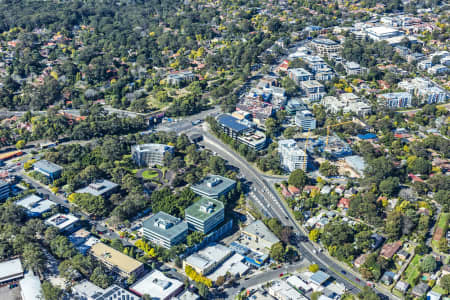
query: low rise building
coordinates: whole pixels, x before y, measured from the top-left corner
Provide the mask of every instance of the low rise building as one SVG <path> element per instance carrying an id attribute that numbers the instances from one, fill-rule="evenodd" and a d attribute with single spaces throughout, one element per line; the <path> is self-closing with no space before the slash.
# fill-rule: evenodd
<path id="1" fill-rule="evenodd" d="M 308 100 L 311 102 L 315 102 L 318 101 L 324 97 L 326 93 L 325 92 L 325 87 L 321 83 L 316 80 L 309 80 L 311 81 L 307 81 L 301 82 L 301 87 Z"/>
<path id="2" fill-rule="evenodd" d="M 54 180 L 60 177 L 63 169 L 62 167 L 46 160 L 41 160 L 33 164 L 33 169 L 38 172 L 44 175 L 48 178 L 52 180 Z"/>
<path id="3" fill-rule="evenodd" d="M 294 288 L 289 285 L 289 284 L 282 280 L 278 280 L 273 282 L 272 283 L 268 290 L 269 294 L 277 299 L 282 300 L 306 300 L 309 299 L 305 297 L 301 294 Z"/>
<path id="4" fill-rule="evenodd" d="M 85 193 L 89 194 L 93 196 L 97 196 L 108 197 L 118 189 L 119 185 L 115 183 L 105 179 L 101 179 L 103 180 L 98 180 L 94 182 L 83 188 L 76 190 L 75 193 Z"/>
<path id="5" fill-rule="evenodd" d="M 291 172 L 297 169 L 301 169 L 305 171 L 307 170 L 308 161 L 308 157 L 306 152 L 298 147 L 297 143 L 292 139 L 287 140 L 280 140 L 278 143 L 278 151 L 280 155 L 281 163 L 282 168 L 287 172 Z"/>
<path id="6" fill-rule="evenodd" d="M 23 278 L 24 276 L 24 271 L 22 266 L 21 261 L 18 257 L 14 259 L 6 260 L 7 261 L 0 262 L 0 286 L 9 284 L 14 283 Z"/>
<path id="7" fill-rule="evenodd" d="M 307 110 L 302 110 L 304 111 L 299 111 L 296 113 L 295 120 L 295 124 L 301 128 L 304 131 L 314 130 L 316 127 L 316 120 L 313 115 L 311 111 Z"/>
<path id="8" fill-rule="evenodd" d="M 185 290 L 177 296 L 172 298 L 174 300 L 200 300 L 200 296 L 188 290 Z"/>
<path id="9" fill-rule="evenodd" d="M 10 184 L 8 182 L 1 180 L 0 181 L 0 201 L 2 201 L 8 198 L 10 194 Z"/>
<path id="10" fill-rule="evenodd" d="M 214 244 L 216 245 L 209 246 L 187 257 L 183 262 L 184 267 L 187 265 L 191 267 L 198 273 L 202 275 L 207 275 L 213 271 L 233 254 L 233 251 L 229 248 L 220 244 Z"/>
<path id="11" fill-rule="evenodd" d="M 16 202 L 16 205 L 20 206 L 26 209 L 26 212 L 29 217 L 37 217 L 42 216 L 43 213 L 50 211 L 52 207 L 56 205 L 57 204 L 52 201 L 48 200 L 45 200 L 38 196 L 34 194 L 31 194 L 20 200 Z"/>
<path id="12" fill-rule="evenodd" d="M 164 212 L 160 211 L 154 215 L 143 222 L 143 234 L 146 239 L 165 248 L 169 248 L 182 242 L 186 239 L 188 232 L 188 224 L 180 219 L 170 215 Z"/>
<path id="13" fill-rule="evenodd" d="M 342 95 L 350 94 L 355 95 L 352 93 L 346 93 L 341 95 L 339 99 L 333 96 L 327 96 L 323 98 L 321 102 L 325 107 L 326 110 L 335 114 L 341 111 L 344 113 L 353 113 L 359 116 L 365 116 L 371 112 L 371 106 L 363 102 L 356 95 L 356 98 L 350 98 Z"/>
<path id="14" fill-rule="evenodd" d="M 167 84 L 172 85 L 179 86 L 190 82 L 194 80 L 195 79 L 195 75 L 192 72 L 188 71 L 183 71 L 179 72 L 170 74 L 166 77 L 166 80 Z"/>
<path id="15" fill-rule="evenodd" d="M 428 69 L 427 72 L 432 75 L 443 75 L 448 73 L 449 72 L 449 68 L 441 64 L 437 64 Z"/>
<path id="16" fill-rule="evenodd" d="M 349 61 L 351 62 L 347 62 L 344 64 L 344 68 L 348 76 L 349 75 L 357 75 L 361 74 L 361 67 L 358 63 Z"/>
<path id="17" fill-rule="evenodd" d="M 366 29 L 367 35 L 375 41 L 380 41 L 395 37 L 404 35 L 404 33 L 398 30 L 391 27 L 383 26 L 378 26 L 374 27 L 371 27 Z"/>
<path id="18" fill-rule="evenodd" d="M 206 234 L 213 230 L 215 227 L 224 221 L 224 204 L 220 201 L 215 199 L 203 197 L 187 208 L 185 210 L 185 219 L 189 226 L 191 230 L 196 230 Z"/>
<path id="19" fill-rule="evenodd" d="M 128 277 L 134 275 L 137 279 L 144 271 L 144 265 L 140 262 L 107 245 L 103 243 L 96 243 L 90 250 L 90 254 L 99 261 L 103 263 L 107 268 L 113 271 L 119 275 L 123 277 Z"/>
<path id="20" fill-rule="evenodd" d="M 338 42 L 325 38 L 316 38 L 312 40 L 310 44 L 312 48 L 316 51 L 319 56 L 324 56 L 329 57 L 330 55 L 338 53 L 340 50 L 341 46 Z"/>
<path id="21" fill-rule="evenodd" d="M 60 232 L 65 233 L 71 233 L 76 230 L 79 226 L 79 218 L 71 214 L 61 214 L 61 213 L 53 216 L 45 220 L 44 222 L 46 225 L 53 226 L 59 229 Z"/>
<path id="22" fill-rule="evenodd" d="M 250 148 L 255 150 L 259 150 L 263 149 L 266 145 L 266 137 L 264 133 L 256 129 L 256 125 L 248 120 L 246 119 L 240 119 L 236 118 L 231 115 L 227 114 L 222 114 L 217 117 L 217 121 L 220 127 L 224 133 L 236 140 L 244 144 Z"/>
<path id="23" fill-rule="evenodd" d="M 75 300 L 95 300 L 103 294 L 104 294 L 105 290 L 104 289 L 99 287 L 91 282 L 87 280 L 84 280 L 71 287 L 72 294 Z"/>
<path id="24" fill-rule="evenodd" d="M 246 238 L 251 240 L 258 244 L 259 251 L 263 251 L 263 249 L 271 251 L 270 250 L 272 246 L 280 241 L 266 226 L 261 220 L 257 220 L 249 225 L 242 229 L 242 233 Z"/>
<path id="25" fill-rule="evenodd" d="M 43 296 L 41 290 L 41 283 L 39 277 L 32 272 L 34 271 L 29 270 L 24 276 L 24 277 L 21 281 L 20 279 L 19 285 L 21 290 L 21 294 L 22 300 L 30 300 L 43 299 Z"/>
<path id="26" fill-rule="evenodd" d="M 136 164 L 141 167 L 160 165 L 162 166 L 164 163 L 164 157 L 166 153 L 173 153 L 174 147 L 162 144 L 142 144 L 140 145 L 136 145 L 132 146 L 132 157 Z"/>
<path id="27" fill-rule="evenodd" d="M 235 188 L 236 184 L 234 180 L 218 175 L 208 175 L 199 182 L 195 183 L 190 187 L 193 192 L 201 196 L 215 199 L 219 199 L 220 197 L 225 196 L 233 189 Z"/>
<path id="28" fill-rule="evenodd" d="M 405 91 L 418 97 L 421 102 L 431 104 L 438 103 L 442 103 L 446 101 L 448 97 L 448 93 L 445 90 L 438 86 L 428 79 L 421 77 L 416 77 L 410 80 L 404 80 L 398 84 L 399 88 L 404 89 Z"/>
<path id="29" fill-rule="evenodd" d="M 406 92 L 395 92 L 393 93 L 389 93 L 377 95 L 378 99 L 378 102 L 382 105 L 388 108 L 403 108 L 411 106 L 411 102 L 412 98 L 411 94 Z"/>
<path id="30" fill-rule="evenodd" d="M 235 277 L 241 277 L 248 272 L 250 268 L 244 262 L 244 257 L 238 253 L 234 253 L 233 255 L 226 260 L 219 266 L 208 276 L 211 280 L 215 282 L 219 277 L 225 277 L 228 273 Z"/>
<path id="31" fill-rule="evenodd" d="M 294 68 L 288 70 L 288 76 L 298 85 L 300 85 L 300 82 L 307 81 L 314 79 L 314 78 L 313 74 L 303 68 Z"/>
<path id="32" fill-rule="evenodd" d="M 155 269 L 142 278 L 131 286 L 129 290 L 137 295 L 142 296 L 146 295 L 150 296 L 150 299 L 156 300 L 167 300 L 171 299 L 180 293 L 183 289 L 183 282 L 176 279 L 167 277 L 160 271 Z"/>

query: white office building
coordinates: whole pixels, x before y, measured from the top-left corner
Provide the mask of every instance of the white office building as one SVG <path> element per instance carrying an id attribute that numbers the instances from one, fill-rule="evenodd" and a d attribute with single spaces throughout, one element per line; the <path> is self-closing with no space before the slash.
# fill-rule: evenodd
<path id="1" fill-rule="evenodd" d="M 132 157 L 136 164 L 141 167 L 160 165 L 163 165 L 164 157 L 165 153 L 173 153 L 174 147 L 162 144 L 142 144 L 140 145 L 136 145 L 132 146 Z"/>
<path id="2" fill-rule="evenodd" d="M 297 111 L 295 118 L 295 124 L 300 127 L 301 127 L 303 131 L 307 131 L 312 130 L 316 128 L 316 120 L 313 115 L 311 111 L 307 110 Z"/>
<path id="3" fill-rule="evenodd" d="M 299 148 L 296 142 L 292 138 L 287 140 L 280 140 L 278 144 L 278 151 L 280 155 L 281 163 L 283 169 L 289 172 L 291 172 L 297 169 L 301 169 L 305 171 L 307 170 L 308 158 L 307 153 L 303 150 Z"/>

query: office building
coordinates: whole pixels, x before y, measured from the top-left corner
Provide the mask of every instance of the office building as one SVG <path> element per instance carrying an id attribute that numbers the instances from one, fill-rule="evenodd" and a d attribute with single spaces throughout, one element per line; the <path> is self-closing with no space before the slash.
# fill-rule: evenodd
<path id="1" fill-rule="evenodd" d="M 288 74 L 289 78 L 293 80 L 295 83 L 299 85 L 301 81 L 308 81 L 314 79 L 314 78 L 313 74 L 302 68 L 294 68 L 288 70 Z"/>
<path id="2" fill-rule="evenodd" d="M 205 234 L 209 233 L 211 231 L 218 225 L 224 221 L 224 205 L 221 201 L 210 198 L 203 197 L 187 208 L 185 210 L 185 219 L 188 224 L 190 229 L 199 231 Z"/>
<path id="3" fill-rule="evenodd" d="M 242 233 L 246 238 L 251 240 L 259 246 L 260 250 L 264 249 L 269 252 L 272 246 L 280 241 L 266 226 L 261 220 L 257 220 L 252 223 L 246 227 L 242 229 Z"/>
<path id="4" fill-rule="evenodd" d="M 311 102 L 315 102 L 318 101 L 324 97 L 326 93 L 325 92 L 325 87 L 319 82 L 315 80 L 309 80 L 311 81 L 307 81 L 301 82 L 301 87 L 308 100 Z"/>
<path id="5" fill-rule="evenodd" d="M 24 271 L 21 262 L 19 258 L 15 258 L 15 259 L 8 260 L 1 262 L 0 263 L 0 285 L 5 285 L 9 284 L 14 283 L 23 278 L 24 274 Z"/>
<path id="6" fill-rule="evenodd" d="M 10 194 L 10 185 L 9 183 L 2 180 L 0 180 L 0 201 L 4 200 L 8 198 Z"/>
<path id="7" fill-rule="evenodd" d="M 94 182 L 83 188 L 76 190 L 75 193 L 87 193 L 93 196 L 97 196 L 108 197 L 117 190 L 118 190 L 119 185 L 110 181 L 105 179 L 101 179 Z"/>
<path id="8" fill-rule="evenodd" d="M 184 283 L 176 279 L 167 277 L 160 271 L 155 269 L 149 273 L 131 286 L 129 290 L 137 295 L 141 296 L 146 295 L 150 296 L 150 299 L 167 300 L 171 299 L 183 291 Z"/>
<path id="9" fill-rule="evenodd" d="M 144 271 L 144 266 L 142 263 L 103 243 L 97 243 L 90 248 L 90 254 L 99 261 L 103 263 L 107 268 L 113 271 L 119 275 L 123 277 L 128 277 L 132 275 L 139 277 Z"/>
<path id="10" fill-rule="evenodd" d="M 41 160 L 33 164 L 33 169 L 38 172 L 39 172 L 44 175 L 48 178 L 52 180 L 54 180 L 60 177 L 63 169 L 62 167 L 46 160 Z"/>
<path id="11" fill-rule="evenodd" d="M 398 30 L 391 27 L 382 26 L 379 26 L 375 27 L 367 28 L 366 31 L 369 37 L 375 41 L 379 41 L 386 40 L 391 38 L 401 36 L 405 34 L 403 33 Z"/>
<path id="12" fill-rule="evenodd" d="M 43 213 L 50 211 L 52 207 L 56 205 L 57 204 L 52 201 L 48 200 L 45 200 L 38 196 L 34 194 L 31 194 L 21 199 L 16 202 L 16 205 L 26 208 L 26 212 L 29 217 L 38 217 L 42 216 Z"/>
<path id="13" fill-rule="evenodd" d="M 49 218 L 44 221 L 45 224 L 50 226 L 54 226 L 58 228 L 60 232 L 67 233 L 71 233 L 77 229 L 78 229 L 79 225 L 79 218 L 71 214 L 57 214 Z"/>
<path id="14" fill-rule="evenodd" d="M 172 146 L 165 145 L 161 144 L 143 144 L 137 145 L 132 146 L 132 157 L 136 164 L 140 167 L 149 167 L 157 165 L 163 166 L 164 162 L 164 157 L 166 153 L 173 153 L 174 149 Z"/>
<path id="15" fill-rule="evenodd" d="M 231 115 L 227 114 L 222 114 L 217 117 L 217 121 L 223 132 L 234 139 L 237 139 L 241 135 L 248 132 L 253 131 L 256 126 L 252 122 L 245 118 L 241 119 L 236 118 Z"/>
<path id="16" fill-rule="evenodd" d="M 411 106 L 411 102 L 412 98 L 411 94 L 406 92 L 395 92 L 393 93 L 389 93 L 377 95 L 379 103 L 389 108 L 402 108 Z"/>
<path id="17" fill-rule="evenodd" d="M 185 240 L 188 233 L 188 224 L 180 219 L 170 215 L 164 212 L 160 211 L 154 215 L 143 222 L 143 233 L 144 237 L 150 241 L 163 247 L 168 249 L 175 245 L 179 244 Z"/>
<path id="18" fill-rule="evenodd" d="M 304 111 L 299 111 L 296 113 L 295 120 L 295 124 L 300 127 L 303 131 L 307 131 L 312 130 L 316 128 L 316 120 L 313 115 L 311 111 L 307 110 L 302 110 Z"/>
<path id="19" fill-rule="evenodd" d="M 191 186 L 191 189 L 197 194 L 201 196 L 215 199 L 219 199 L 222 196 L 224 196 L 235 187 L 236 183 L 234 180 L 218 175 L 209 175 L 205 177 L 200 181 L 196 183 Z"/>
<path id="20" fill-rule="evenodd" d="M 220 244 L 214 244 L 216 245 L 209 246 L 187 257 L 183 262 L 183 267 L 188 265 L 194 269 L 198 273 L 202 275 L 206 275 L 210 273 L 214 270 L 232 255 L 233 251 L 229 248 Z"/>
<path id="21" fill-rule="evenodd" d="M 304 150 L 300 149 L 294 139 L 289 139 L 287 140 L 280 140 L 278 143 L 278 151 L 280 155 L 281 163 L 282 168 L 287 172 L 291 172 L 297 169 L 301 169 L 305 171 L 307 170 L 308 159 L 307 154 Z"/>
<path id="22" fill-rule="evenodd" d="M 316 38 L 312 40 L 310 44 L 312 48 L 316 51 L 319 56 L 325 56 L 327 57 L 333 54 L 338 53 L 340 49 L 340 45 L 338 42 L 325 38 Z"/>
<path id="23" fill-rule="evenodd" d="M 263 132 L 258 130 L 254 130 L 254 131 L 245 132 L 237 138 L 238 141 L 253 150 L 257 151 L 261 150 L 266 147 L 267 141 L 266 136 Z"/>

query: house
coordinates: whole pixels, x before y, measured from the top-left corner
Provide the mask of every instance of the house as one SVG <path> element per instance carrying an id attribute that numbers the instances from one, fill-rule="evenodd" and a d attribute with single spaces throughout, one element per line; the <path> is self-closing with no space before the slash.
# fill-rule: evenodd
<path id="1" fill-rule="evenodd" d="M 145 294 L 150 296 L 150 299 L 167 300 L 171 299 L 175 296 L 179 294 L 183 289 L 184 283 L 176 279 L 168 277 L 165 274 L 158 270 L 155 269 L 149 273 L 132 285 L 129 289 L 134 293 L 142 297 Z"/>
<path id="2" fill-rule="evenodd" d="M 41 160 L 33 164 L 33 169 L 38 172 L 42 174 L 48 178 L 52 180 L 54 180 L 60 177 L 63 169 L 62 167 L 46 160 Z"/>
<path id="3" fill-rule="evenodd" d="M 409 283 L 402 281 L 398 281 L 396 285 L 395 284 L 395 289 L 399 291 L 403 294 L 405 294 L 409 288 Z"/>
<path id="4" fill-rule="evenodd" d="M 402 245 L 402 242 L 400 241 L 396 241 L 396 242 L 383 245 L 380 252 L 380 256 L 386 259 L 390 259 L 395 255 Z"/>
<path id="5" fill-rule="evenodd" d="M 385 240 L 386 239 L 382 236 L 376 233 L 373 233 L 370 237 L 370 238 L 372 241 L 371 245 L 371 249 L 374 250 L 378 249 L 382 245 Z"/>
<path id="6" fill-rule="evenodd" d="M 401 250 L 397 253 L 397 257 L 402 260 L 404 260 L 408 259 L 408 258 L 410 255 L 407 251 L 402 249 L 403 250 Z"/>
<path id="7" fill-rule="evenodd" d="M 194 184 L 190 187 L 193 192 L 201 196 L 215 199 L 219 199 L 220 197 L 225 196 L 236 186 L 236 181 L 219 175 L 208 175 L 198 182 Z"/>
<path id="8" fill-rule="evenodd" d="M 186 239 L 188 232 L 188 224 L 180 219 L 170 215 L 162 211 L 160 211 L 154 215 L 143 222 L 143 233 L 144 237 L 150 241 L 163 247 L 169 249 L 173 246 L 178 244 L 182 242 Z"/>
<path id="9" fill-rule="evenodd" d="M 293 195 L 297 195 L 301 193 L 300 189 L 292 185 L 289 185 L 288 188 L 289 192 Z"/>
<path id="10" fill-rule="evenodd" d="M 353 264 L 354 264 L 356 268 L 360 268 L 365 262 L 370 254 L 371 253 L 366 253 L 359 256 L 359 257 L 355 259 Z"/>
<path id="11" fill-rule="evenodd" d="M 416 297 L 420 297 L 419 298 L 425 295 L 429 289 L 429 287 L 426 283 L 422 282 L 421 282 L 418 284 L 412 289 L 411 294 Z"/>
<path id="12" fill-rule="evenodd" d="M 382 280 L 380 281 L 386 285 L 391 285 L 393 283 L 395 275 L 394 273 L 390 271 L 386 271 L 382 276 L 380 280 Z"/>
<path id="13" fill-rule="evenodd" d="M 337 207 L 343 209 L 348 209 L 350 204 L 350 202 L 351 200 L 347 198 L 341 198 L 338 203 Z"/>

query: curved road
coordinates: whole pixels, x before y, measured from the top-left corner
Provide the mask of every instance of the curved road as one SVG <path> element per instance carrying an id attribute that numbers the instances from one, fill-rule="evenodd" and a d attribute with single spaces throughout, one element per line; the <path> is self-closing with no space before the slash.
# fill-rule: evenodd
<path id="1" fill-rule="evenodd" d="M 273 186 L 266 181 L 263 176 L 246 161 L 218 139 L 207 131 L 206 123 L 191 130 L 202 134 L 204 138 L 203 145 L 219 154 L 231 164 L 239 168 L 244 177 L 248 180 L 252 182 L 252 190 L 260 193 L 263 197 L 261 200 L 271 214 L 277 216 L 284 225 L 292 226 L 297 234 L 301 241 L 296 244 L 300 252 L 306 259 L 319 265 L 320 268 L 335 278 L 337 282 L 342 284 L 351 292 L 357 294 L 366 283 L 358 277 L 356 273 L 342 265 L 323 253 L 316 250 L 314 246 L 307 238 L 304 233 L 303 229 L 299 226 L 290 213 L 284 206 Z M 399 298 L 391 294 L 387 290 L 379 291 L 379 293 L 388 295 L 390 299 L 397 299 Z"/>

